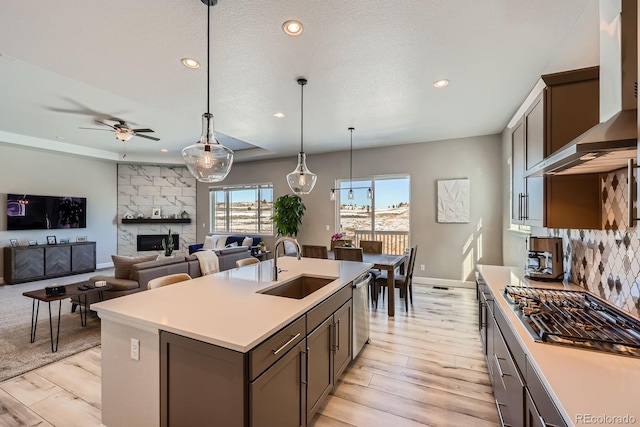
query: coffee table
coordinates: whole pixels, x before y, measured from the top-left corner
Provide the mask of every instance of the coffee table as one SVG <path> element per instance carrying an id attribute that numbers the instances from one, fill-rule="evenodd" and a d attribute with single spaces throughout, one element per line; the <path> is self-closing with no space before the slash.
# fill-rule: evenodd
<path id="1" fill-rule="evenodd" d="M 79 302 L 81 322 L 81 327 L 86 327 L 88 310 L 87 305 L 87 294 L 98 292 L 100 301 L 103 301 L 103 291 L 110 289 L 111 285 L 84 290 L 79 289 L 80 287 L 92 283 L 85 281 L 63 286 L 66 291 L 64 295 L 50 296 L 46 295 L 45 289 L 25 292 L 22 295 L 33 299 L 32 300 L 31 332 L 30 341 L 32 344 L 35 340 L 40 301 L 47 302 L 49 310 L 50 335 L 52 352 L 57 352 L 59 339 L 60 326 L 61 304 L 62 300 L 68 298 L 77 297 Z M 51 310 L 51 302 L 59 301 L 59 305 L 56 340 L 54 348 L 53 333 L 53 324 Z M 84 302 L 85 309 L 83 314 L 82 302 Z"/>

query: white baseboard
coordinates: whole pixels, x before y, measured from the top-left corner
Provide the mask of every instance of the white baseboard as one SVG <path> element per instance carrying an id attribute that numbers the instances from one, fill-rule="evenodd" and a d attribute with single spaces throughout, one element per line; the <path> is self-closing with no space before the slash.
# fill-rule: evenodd
<path id="1" fill-rule="evenodd" d="M 109 268 L 115 267 L 114 266 L 113 262 L 109 262 L 105 263 L 101 263 L 96 265 L 96 270 Z"/>
<path id="2" fill-rule="evenodd" d="M 431 285 L 447 287 L 468 288 L 475 288 L 475 282 L 471 281 L 466 281 L 446 279 L 435 278 L 423 277 L 417 277 L 413 276 L 413 283 L 424 285 Z"/>

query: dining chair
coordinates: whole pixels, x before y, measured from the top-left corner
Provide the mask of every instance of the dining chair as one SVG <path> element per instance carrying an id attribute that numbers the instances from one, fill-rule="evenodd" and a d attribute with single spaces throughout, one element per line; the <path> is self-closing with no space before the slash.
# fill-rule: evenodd
<path id="1" fill-rule="evenodd" d="M 382 252 L 383 243 L 382 241 L 372 240 L 361 240 L 358 246 L 362 248 L 364 253 L 381 254 Z"/>
<path id="2" fill-rule="evenodd" d="M 328 252 L 326 246 L 316 245 L 302 245 L 302 257 L 313 258 L 328 259 Z"/>
<path id="3" fill-rule="evenodd" d="M 356 261 L 363 262 L 363 252 L 362 248 L 348 247 L 334 247 L 334 256 L 335 260 L 339 260 Z"/>
<path id="4" fill-rule="evenodd" d="M 188 280 L 191 280 L 190 274 L 184 273 L 170 274 L 172 275 L 163 276 L 150 280 L 147 285 L 147 289 L 153 289 L 173 284 Z"/>
<path id="5" fill-rule="evenodd" d="M 261 262 L 256 258 L 254 257 L 250 257 L 248 258 L 247 258 L 236 260 L 236 268 L 240 268 L 244 266 L 258 264 Z"/>
<path id="6" fill-rule="evenodd" d="M 417 249 L 417 245 L 414 245 L 410 251 L 408 265 L 406 269 L 406 274 L 402 275 L 398 274 L 394 275 L 395 288 L 400 289 L 401 298 L 404 295 L 406 311 L 410 301 L 412 305 L 412 278 L 416 259 Z M 376 280 L 375 293 L 376 299 L 382 289 L 383 300 L 384 299 L 385 291 L 387 284 L 387 273 L 385 270 Z"/>

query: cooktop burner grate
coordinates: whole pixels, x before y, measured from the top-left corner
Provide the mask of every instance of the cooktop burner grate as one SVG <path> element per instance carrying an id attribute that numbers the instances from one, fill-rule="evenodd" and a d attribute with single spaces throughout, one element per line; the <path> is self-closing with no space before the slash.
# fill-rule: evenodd
<path id="1" fill-rule="evenodd" d="M 554 290 L 529 287 L 506 286 L 504 293 L 507 301 L 511 303 L 532 336 L 539 341 L 561 344 L 631 356 L 640 357 L 640 322 L 619 310 L 582 291 Z"/>

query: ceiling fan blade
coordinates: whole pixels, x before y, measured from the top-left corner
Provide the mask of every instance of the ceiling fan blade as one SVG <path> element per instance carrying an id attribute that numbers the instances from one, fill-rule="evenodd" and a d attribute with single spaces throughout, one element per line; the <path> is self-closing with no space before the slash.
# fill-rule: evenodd
<path id="1" fill-rule="evenodd" d="M 156 141 L 157 141 L 161 140 L 158 138 L 145 135 L 141 134 L 134 133 L 133 135 L 139 137 L 148 139 Z"/>
<path id="2" fill-rule="evenodd" d="M 142 128 L 144 129 L 132 129 L 133 131 L 137 133 L 144 132 L 154 132 L 154 130 L 146 128 Z"/>
<path id="3" fill-rule="evenodd" d="M 95 120 L 96 123 L 99 124 L 110 127 L 111 128 L 115 130 L 116 128 L 113 126 L 107 123 L 101 122 L 103 121 Z"/>
<path id="4" fill-rule="evenodd" d="M 108 129 L 89 128 L 85 127 L 79 127 L 79 129 L 90 130 L 108 131 L 112 132 L 112 130 Z"/>

